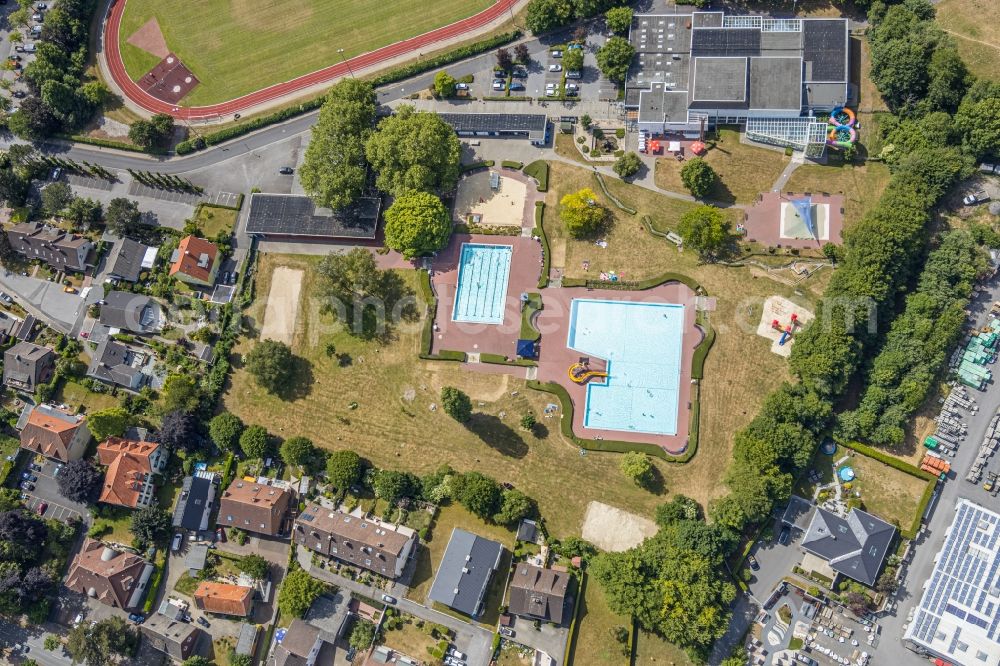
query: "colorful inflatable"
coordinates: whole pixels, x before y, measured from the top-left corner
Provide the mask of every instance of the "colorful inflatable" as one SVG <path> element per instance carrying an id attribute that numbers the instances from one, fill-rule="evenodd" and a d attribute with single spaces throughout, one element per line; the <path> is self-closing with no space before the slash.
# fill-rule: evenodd
<path id="1" fill-rule="evenodd" d="M 828 122 L 830 127 L 827 138 L 827 145 L 843 149 L 851 147 L 857 141 L 857 132 L 854 126 L 856 119 L 854 113 L 850 109 L 843 107 L 836 107 L 832 111 L 829 117 Z"/>

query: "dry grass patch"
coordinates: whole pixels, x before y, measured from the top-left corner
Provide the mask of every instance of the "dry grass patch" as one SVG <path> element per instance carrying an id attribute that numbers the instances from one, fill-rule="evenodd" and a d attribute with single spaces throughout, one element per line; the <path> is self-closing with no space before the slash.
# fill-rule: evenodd
<path id="1" fill-rule="evenodd" d="M 978 77 L 996 80 L 1000 77 L 1000 26 L 996 19 L 998 7 L 996 0 L 944 0 L 936 6 L 936 17 L 939 24 L 948 32 L 955 37 L 958 49 L 969 70 Z"/>
<path id="2" fill-rule="evenodd" d="M 852 453 L 848 464 L 853 467 L 856 474 L 853 484 L 854 488 L 860 491 L 865 510 L 891 523 L 907 528 L 912 524 L 922 494 L 927 482 L 891 467 L 872 458 Z"/>
<path id="3" fill-rule="evenodd" d="M 712 167 L 719 178 L 705 199 L 725 203 L 750 203 L 762 192 L 769 191 L 789 160 L 782 152 L 740 142 L 740 131 L 729 129 L 720 129 L 713 148 L 703 157 Z M 687 193 L 679 175 L 684 163 L 670 156 L 656 160 L 655 173 L 655 184 L 665 190 Z"/>
<path id="4" fill-rule="evenodd" d="M 866 39 L 860 39 L 858 45 L 860 72 L 860 98 L 859 109 L 861 113 L 871 113 L 889 110 L 876 86 L 871 79 L 871 58 L 870 47 Z M 856 43 L 852 38 L 852 46 Z"/>
<path id="5" fill-rule="evenodd" d="M 591 576 L 587 576 L 575 629 L 576 636 L 573 652 L 567 656 L 567 663 L 571 666 L 628 666 L 630 656 L 622 650 L 623 646 L 614 639 L 613 630 L 617 627 L 631 628 L 630 620 L 613 613 L 608 606 L 600 584 Z"/>
<path id="6" fill-rule="evenodd" d="M 690 666 L 694 664 L 683 650 L 671 643 L 656 634 L 640 630 L 637 636 L 636 657 L 634 664 L 637 666 L 651 664 L 666 666 Z"/>
<path id="7" fill-rule="evenodd" d="M 860 166 L 833 166 L 805 165 L 795 169 L 783 190 L 798 193 L 805 192 L 839 194 L 844 194 L 844 226 L 847 230 L 877 204 L 891 177 L 888 167 L 882 163 L 869 162 Z"/>

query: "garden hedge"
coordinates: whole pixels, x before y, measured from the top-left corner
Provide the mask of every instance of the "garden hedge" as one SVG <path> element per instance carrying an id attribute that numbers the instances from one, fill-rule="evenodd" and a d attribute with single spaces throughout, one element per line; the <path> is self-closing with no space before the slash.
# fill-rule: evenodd
<path id="1" fill-rule="evenodd" d="M 511 366 L 528 367 L 533 367 L 537 366 L 537 362 L 527 359 L 516 359 L 512 361 L 507 359 L 505 356 L 499 354 L 485 353 L 480 353 L 480 362 L 484 363 Z"/>
<path id="2" fill-rule="evenodd" d="M 131 152 L 145 153 L 155 155 L 164 155 L 168 152 L 161 148 L 152 148 L 146 149 L 134 144 L 107 139 L 78 135 L 66 135 L 61 137 L 68 141 L 121 150 Z"/>
<path id="3" fill-rule="evenodd" d="M 518 161 L 504 160 L 500 163 L 502 167 L 515 170 L 521 170 L 523 166 L 523 163 Z"/>
<path id="4" fill-rule="evenodd" d="M 542 263 L 542 269 L 538 284 L 539 290 L 547 287 L 549 281 L 550 267 L 550 252 L 549 245 L 543 224 L 545 202 L 539 201 L 535 203 L 535 221 L 534 236 L 540 239 L 543 254 Z"/>
<path id="5" fill-rule="evenodd" d="M 625 204 L 609 192 L 603 177 L 600 173 L 595 171 L 594 175 L 606 197 L 614 203 L 616 207 L 631 215 L 636 215 L 638 211 L 635 209 Z"/>
<path id="6" fill-rule="evenodd" d="M 715 341 L 716 333 L 715 329 L 707 324 L 702 326 L 705 332 L 705 336 L 696 348 L 692 358 L 692 379 L 701 380 L 704 376 L 704 364 L 707 356 Z"/>
<path id="7" fill-rule="evenodd" d="M 461 165 L 459 170 L 463 173 L 466 173 L 480 169 L 485 168 L 493 167 L 495 163 L 494 159 L 482 161 Z"/>
<path id="8" fill-rule="evenodd" d="M 543 160 L 537 160 L 527 165 L 523 170 L 524 173 L 537 181 L 537 190 L 541 192 L 547 191 L 547 186 L 549 170 L 549 166 L 547 162 Z"/>

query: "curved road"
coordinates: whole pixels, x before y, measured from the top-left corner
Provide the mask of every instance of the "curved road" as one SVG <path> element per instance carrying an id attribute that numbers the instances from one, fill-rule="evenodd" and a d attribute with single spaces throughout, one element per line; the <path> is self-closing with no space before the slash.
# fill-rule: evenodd
<path id="1" fill-rule="evenodd" d="M 362 70 L 394 58 L 418 52 L 443 41 L 467 35 L 498 19 L 516 5 L 519 0 L 498 0 L 489 8 L 471 17 L 431 31 L 352 58 L 346 62 L 339 63 L 220 104 L 198 107 L 180 107 L 155 98 L 141 89 L 127 74 L 121 54 L 119 35 L 121 22 L 127 0 L 112 0 L 103 33 L 104 45 L 103 50 L 113 82 L 120 92 L 135 104 L 153 113 L 165 113 L 182 120 L 210 118 L 236 113 L 294 93 L 300 90 L 344 76 L 353 70 Z"/>

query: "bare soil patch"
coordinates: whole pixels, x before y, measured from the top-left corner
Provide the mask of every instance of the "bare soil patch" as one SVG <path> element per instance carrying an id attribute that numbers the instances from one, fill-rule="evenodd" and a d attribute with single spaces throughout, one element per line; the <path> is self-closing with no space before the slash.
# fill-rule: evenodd
<path id="1" fill-rule="evenodd" d="M 271 339 L 291 345 L 293 339 L 299 306 L 301 289 L 304 271 L 283 266 L 279 266 L 274 270 L 264 316 L 264 322 L 261 332 L 261 339 Z"/>

